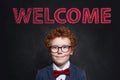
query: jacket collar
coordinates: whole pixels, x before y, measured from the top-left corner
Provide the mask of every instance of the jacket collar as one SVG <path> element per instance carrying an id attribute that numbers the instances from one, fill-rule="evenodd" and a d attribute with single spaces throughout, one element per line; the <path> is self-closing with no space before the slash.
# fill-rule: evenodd
<path id="1" fill-rule="evenodd" d="M 70 68 L 69 66 L 70 70 L 70 75 L 66 76 L 66 80 L 73 80 L 74 78 L 75 69 L 74 71 L 74 64 L 73 66 L 70 62 Z M 56 80 L 53 75 L 53 67 L 52 63 L 49 67 L 48 65 L 47 73 L 48 71 L 48 76 L 50 80 Z"/>

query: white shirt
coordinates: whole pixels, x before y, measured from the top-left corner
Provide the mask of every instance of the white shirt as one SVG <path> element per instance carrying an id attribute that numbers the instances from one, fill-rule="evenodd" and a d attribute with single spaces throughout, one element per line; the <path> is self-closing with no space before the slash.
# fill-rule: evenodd
<path id="1" fill-rule="evenodd" d="M 53 70 L 59 70 L 57 71 L 61 70 L 65 70 L 65 69 L 69 68 L 70 64 L 70 61 L 68 61 L 62 69 L 61 69 L 58 67 L 53 63 Z M 65 80 L 66 79 L 66 75 L 64 74 L 62 74 L 55 79 L 57 80 Z"/>

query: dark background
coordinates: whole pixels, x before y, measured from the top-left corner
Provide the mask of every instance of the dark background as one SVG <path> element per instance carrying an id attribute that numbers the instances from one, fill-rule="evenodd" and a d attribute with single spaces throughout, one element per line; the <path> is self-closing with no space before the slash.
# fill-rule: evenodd
<path id="1" fill-rule="evenodd" d="M 112 51 L 115 49 L 117 50 L 116 46 L 116 43 L 118 39 L 115 37 L 119 37 L 118 32 L 116 32 L 120 30 L 115 28 L 115 24 L 113 27 L 113 2 L 110 0 L 95 0 L 97 1 L 91 0 L 83 0 L 79 1 L 65 0 L 64 1 L 60 0 L 12 0 L 2 0 L 0 5 L 1 9 L 1 14 L 2 14 L 0 23 L 1 27 L 1 30 L 4 31 L 1 35 L 1 44 L 2 48 L 1 53 L 1 57 L 2 65 L 0 65 L 1 66 L 2 78 L 4 78 L 0 80 L 34 80 L 37 70 L 42 68 L 46 66 L 51 63 L 51 61 L 47 50 L 44 44 L 44 40 L 47 30 L 48 32 L 51 28 L 61 25 L 59 24 L 55 24 L 51 25 L 43 24 L 36 25 L 31 22 L 28 24 L 20 23 L 22 24 L 16 24 L 14 18 L 13 11 L 12 13 L 12 8 L 28 8 L 39 7 L 43 8 L 46 7 L 50 8 L 51 12 L 51 13 L 58 8 L 63 7 L 68 8 L 68 9 L 73 7 L 78 8 L 82 11 L 82 8 L 86 8 L 86 7 L 91 9 L 94 8 L 111 7 L 112 9 L 112 19 L 111 17 L 112 23 L 110 24 L 83 24 L 80 22 L 76 24 L 73 25 L 69 24 L 65 24 L 65 26 L 67 26 L 72 29 L 75 34 L 76 34 L 78 42 L 77 48 L 74 54 L 71 58 L 71 62 L 81 68 L 85 69 L 87 76 L 88 80 L 116 80 L 117 78 L 117 71 L 118 69 L 116 64 L 118 64 L 116 61 L 117 56 L 116 55 L 117 51 L 116 52 Z M 53 16 L 53 14 L 50 15 Z"/>

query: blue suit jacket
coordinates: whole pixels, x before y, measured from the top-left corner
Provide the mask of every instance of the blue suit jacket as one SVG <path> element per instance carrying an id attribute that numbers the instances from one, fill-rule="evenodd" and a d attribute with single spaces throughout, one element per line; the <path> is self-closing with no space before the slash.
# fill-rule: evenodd
<path id="1" fill-rule="evenodd" d="M 85 72 L 72 64 L 70 64 L 70 75 L 66 76 L 66 80 L 87 80 L 86 77 L 86 76 Z M 50 66 L 48 66 L 38 71 L 37 75 L 36 76 L 35 80 L 56 80 L 53 75 L 53 69 L 51 64 Z"/>

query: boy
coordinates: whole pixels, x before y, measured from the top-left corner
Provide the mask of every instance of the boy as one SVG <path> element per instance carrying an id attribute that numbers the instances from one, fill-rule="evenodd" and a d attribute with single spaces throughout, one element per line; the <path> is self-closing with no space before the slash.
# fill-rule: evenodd
<path id="1" fill-rule="evenodd" d="M 86 80 L 86 77 L 85 72 L 72 64 L 71 64 L 69 59 L 72 54 L 73 56 L 73 53 L 76 47 L 76 39 L 74 35 L 70 29 L 66 27 L 62 26 L 58 27 L 57 27 L 53 29 L 49 32 L 47 34 L 45 40 L 46 47 L 49 49 L 50 55 L 53 61 L 53 64 L 50 65 L 42 69 L 37 73 L 36 78 L 35 80 Z"/>

